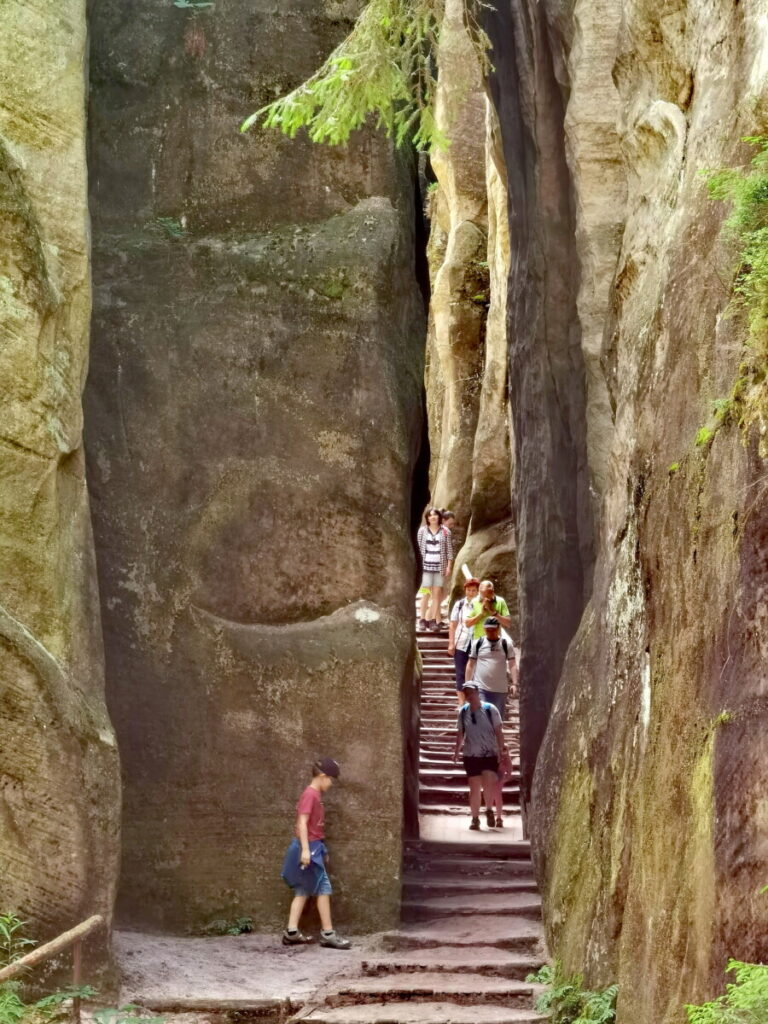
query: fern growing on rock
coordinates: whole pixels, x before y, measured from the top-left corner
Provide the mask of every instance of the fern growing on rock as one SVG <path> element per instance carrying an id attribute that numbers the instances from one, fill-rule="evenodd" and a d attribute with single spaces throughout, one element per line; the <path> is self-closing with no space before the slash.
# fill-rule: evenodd
<path id="1" fill-rule="evenodd" d="M 757 427 L 761 435 L 760 454 L 768 457 L 768 136 L 756 136 L 743 139 L 758 149 L 747 168 L 728 168 L 706 173 L 709 194 L 712 199 L 732 202 L 732 210 L 723 227 L 724 233 L 732 239 L 738 250 L 738 263 L 731 310 L 743 310 L 747 318 L 747 336 L 739 371 L 730 395 L 716 403 L 715 421 L 709 428 L 711 438 L 718 427 L 728 422 L 737 422 L 746 437 L 752 427 Z"/>
<path id="2" fill-rule="evenodd" d="M 447 140 L 436 124 L 434 108 L 437 73 L 436 60 L 445 0 L 369 0 L 350 33 L 311 77 L 289 93 L 250 115 L 240 127 L 243 132 L 259 121 L 292 137 L 303 127 L 313 142 L 337 145 L 347 142 L 352 132 L 361 127 L 370 115 L 374 115 L 377 123 L 400 146 L 407 142 L 425 150 L 444 146 Z M 478 9 L 486 5 L 483 0 L 464 0 L 465 21 L 484 74 L 490 67 L 488 56 L 490 43 L 478 20 Z"/>
<path id="3" fill-rule="evenodd" d="M 768 966 L 731 960 L 726 970 L 734 974 L 735 982 L 727 984 L 725 994 L 714 1000 L 700 1005 L 686 1005 L 686 1010 L 689 1024 L 758 1024 L 768 1021 Z"/>

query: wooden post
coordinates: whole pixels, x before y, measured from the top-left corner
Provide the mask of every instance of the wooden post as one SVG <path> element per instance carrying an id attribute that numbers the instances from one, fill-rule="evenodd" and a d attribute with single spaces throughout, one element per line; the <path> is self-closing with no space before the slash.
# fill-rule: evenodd
<path id="1" fill-rule="evenodd" d="M 73 946 L 73 986 L 78 989 L 82 983 L 82 939 L 78 937 Z M 78 994 L 73 999 L 73 1014 L 74 1024 L 80 1024 L 81 1014 L 81 1001 Z"/>

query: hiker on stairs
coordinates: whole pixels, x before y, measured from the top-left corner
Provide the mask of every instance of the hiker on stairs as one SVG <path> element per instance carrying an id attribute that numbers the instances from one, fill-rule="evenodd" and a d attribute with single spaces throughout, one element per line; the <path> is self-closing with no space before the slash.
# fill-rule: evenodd
<path id="1" fill-rule="evenodd" d="M 498 618 L 490 617 L 485 621 L 483 628 L 484 635 L 473 641 L 466 669 L 466 680 L 475 682 L 479 686 L 481 699 L 491 703 L 497 708 L 503 721 L 506 711 L 507 694 L 511 686 L 513 697 L 517 690 L 517 665 L 514 645 L 500 636 L 500 624 Z"/>
<path id="2" fill-rule="evenodd" d="M 488 794 L 496 793 L 498 779 L 499 759 L 509 752 L 503 737 L 501 716 L 495 705 L 481 701 L 478 684 L 469 680 L 464 685 L 465 704 L 458 712 L 454 762 L 458 761 L 459 754 L 463 751 L 463 762 L 468 781 L 471 818 L 470 830 L 480 830 L 480 814 L 481 789 Z M 502 824 L 500 816 L 495 822 L 490 806 L 487 811 L 487 822 L 489 827 Z"/>
<path id="3" fill-rule="evenodd" d="M 424 631 L 428 629 L 437 632 L 442 628 L 442 614 L 441 607 L 444 584 L 450 581 L 453 563 L 453 553 L 451 532 L 442 525 L 442 514 L 438 508 L 428 508 L 425 514 L 425 524 L 420 527 L 417 536 L 417 544 L 422 563 L 422 590 L 427 587 L 430 594 L 422 594 L 418 629 Z M 428 604 L 431 609 L 428 614 Z"/>
<path id="4" fill-rule="evenodd" d="M 468 578 L 464 585 L 464 596 L 455 603 L 450 613 L 448 653 L 454 660 L 457 697 L 459 707 L 463 706 L 464 702 L 463 686 L 466 679 L 466 668 L 469 657 L 473 631 L 464 624 L 464 620 L 467 610 L 472 604 L 478 594 L 479 582 L 476 578 Z"/>

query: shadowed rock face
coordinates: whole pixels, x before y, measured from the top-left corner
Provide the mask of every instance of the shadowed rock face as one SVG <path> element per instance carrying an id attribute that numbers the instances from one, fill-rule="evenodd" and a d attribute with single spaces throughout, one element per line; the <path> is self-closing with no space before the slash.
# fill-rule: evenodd
<path id="1" fill-rule="evenodd" d="M 494 47 L 495 72 L 490 83 L 507 171 L 509 202 L 510 270 L 507 300 L 509 345 L 509 388 L 514 440 L 514 488 L 519 579 L 521 659 L 521 796 L 525 808 L 529 802 L 534 769 L 567 647 L 577 627 L 588 591 L 592 560 L 592 533 L 587 466 L 584 367 L 576 305 L 578 277 L 573 234 L 574 220 L 562 128 L 563 102 L 540 8 L 514 3 L 499 5 L 486 16 Z"/>
<path id="2" fill-rule="evenodd" d="M 109 699 L 124 757 L 125 813 L 120 911 L 124 920 L 195 929 L 212 919 L 249 914 L 264 928 L 282 921 L 288 895 L 278 877 L 282 851 L 292 834 L 296 800 L 318 752 L 342 762 L 342 784 L 327 797 L 330 841 L 339 882 L 338 917 L 350 929 L 383 928 L 395 923 L 398 914 L 403 771 L 400 688 L 411 681 L 413 559 L 408 520 L 413 469 L 420 440 L 424 326 L 414 269 L 412 175 L 383 139 L 363 134 L 342 151 L 258 132 L 238 135 L 241 117 L 309 74 L 349 27 L 334 5 L 296 0 L 276 7 L 237 0 L 195 13 L 146 1 L 131 8 L 117 1 L 98 4 L 93 13 L 91 154 L 95 303 L 93 353 L 87 401 L 88 445 L 106 644 Z"/>
<path id="3" fill-rule="evenodd" d="M 117 748 L 104 703 L 103 662 L 93 548 L 84 475 L 81 393 L 87 358 L 90 303 L 86 193 L 83 55 L 85 40 L 85 4 L 66 0 L 54 12 L 15 2 L 4 4 L 0 21 L 0 329 L 0 373 L 4 395 L 0 411 L 0 644 L 2 651 L 0 693 L 0 906 L 16 910 L 30 923 L 26 932 L 41 940 L 55 935 L 95 912 L 110 918 L 117 870 L 120 793 Z"/>
<path id="4" fill-rule="evenodd" d="M 589 483 L 602 498 L 592 596 L 568 652 L 536 769 L 531 823 L 551 952 L 593 985 L 619 982 L 618 1024 L 660 1024 L 679 1020 L 683 1002 L 704 999 L 721 989 L 726 956 L 765 961 L 768 902 L 756 894 L 764 881 L 768 825 L 761 795 L 766 790 L 766 466 L 731 428 L 719 432 L 711 446 L 694 448 L 695 431 L 709 416 L 712 400 L 728 393 L 736 376 L 746 324 L 723 316 L 732 256 L 718 238 L 723 211 L 707 199 L 698 175 L 701 168 L 742 163 L 749 157 L 737 140 L 765 124 L 765 35 L 757 13 L 692 0 L 665 7 L 642 0 L 632 4 L 512 4 L 493 15 L 498 38 L 496 94 L 509 170 L 513 256 L 510 288 L 512 408 L 515 418 L 523 638 L 534 637 L 523 667 L 523 730 L 534 680 L 552 686 L 581 587 L 588 577 L 578 499 Z M 574 294 L 587 373 L 586 391 L 572 375 L 571 397 L 553 404 L 537 388 L 543 364 L 557 368 L 575 327 L 563 318 L 569 294 Z M 574 278 L 555 259 L 545 260 L 571 216 L 552 197 L 574 195 Z M 585 434 L 570 420 L 570 441 L 586 437 L 583 454 L 564 461 L 563 427 L 581 392 L 586 396 Z M 555 508 L 575 510 L 570 522 L 580 528 L 552 534 L 551 561 L 538 556 Z M 555 638 L 550 661 L 537 660 L 544 625 Z M 539 447 L 540 468 L 525 460 L 527 443 Z M 567 166 L 558 160 L 557 137 L 565 129 Z M 567 105 L 559 108 L 555 79 L 563 84 Z M 540 486 L 544 466 L 559 483 Z M 541 317 L 543 297 L 550 296 L 552 316 Z M 597 359 L 603 364 L 604 381 L 592 379 Z M 529 288 L 519 289 L 522 258 Z"/>

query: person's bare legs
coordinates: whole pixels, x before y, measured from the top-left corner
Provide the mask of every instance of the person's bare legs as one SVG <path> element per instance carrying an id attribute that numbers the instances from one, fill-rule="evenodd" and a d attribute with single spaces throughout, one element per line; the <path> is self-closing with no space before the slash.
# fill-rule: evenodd
<path id="1" fill-rule="evenodd" d="M 441 609 L 442 597 L 442 587 L 431 587 L 431 606 L 432 612 L 431 619 L 438 623 L 442 622 L 442 613 Z"/>
<path id="2" fill-rule="evenodd" d="M 419 613 L 419 618 L 426 621 L 428 604 L 430 600 L 430 590 L 421 595 Z"/>
<path id="3" fill-rule="evenodd" d="M 330 895 L 317 895 L 317 906 L 323 931 L 329 932 L 333 930 L 332 920 L 330 906 Z"/>
<path id="4" fill-rule="evenodd" d="M 298 930 L 300 918 L 307 900 L 306 896 L 295 895 L 291 903 L 289 913 L 288 930 Z"/>
<path id="5" fill-rule="evenodd" d="M 469 788 L 469 797 L 471 818 L 479 818 L 482 781 L 482 776 L 474 776 L 468 778 Z"/>
<path id="6" fill-rule="evenodd" d="M 489 771 L 483 771 L 482 776 L 482 790 L 484 794 L 486 809 L 491 810 L 496 799 L 498 786 L 499 777 L 495 772 Z M 480 804 L 478 802 L 478 814 Z"/>

